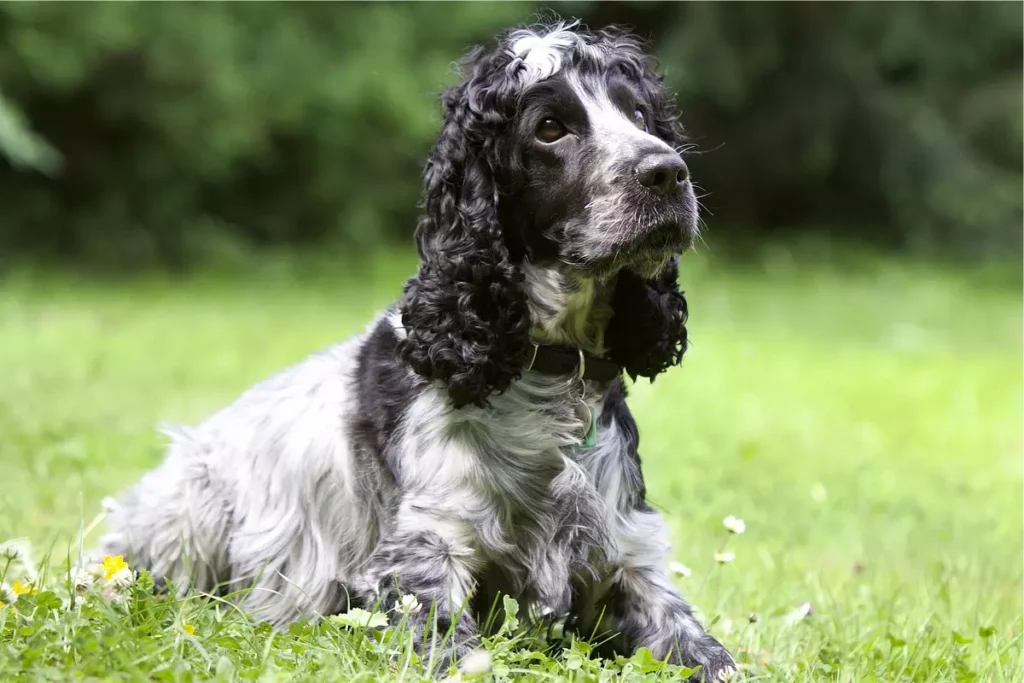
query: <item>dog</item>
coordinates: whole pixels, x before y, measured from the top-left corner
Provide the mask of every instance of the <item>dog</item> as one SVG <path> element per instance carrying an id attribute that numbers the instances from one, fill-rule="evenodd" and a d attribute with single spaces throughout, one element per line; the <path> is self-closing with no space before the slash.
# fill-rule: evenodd
<path id="1" fill-rule="evenodd" d="M 166 585 L 208 593 L 246 587 L 239 599 L 246 610 L 279 628 L 301 617 L 337 613 L 359 604 L 395 609 L 405 594 L 432 606 L 409 617 L 421 652 L 427 652 L 429 633 L 450 633 L 450 644 L 429 649 L 444 670 L 478 642 L 484 608 L 506 593 L 546 614 L 566 615 L 580 634 L 608 633 L 606 646 L 619 653 L 646 646 L 658 657 L 699 669 L 692 680 L 719 680 L 736 670 L 730 653 L 701 626 L 665 571 L 669 537 L 661 516 L 646 503 L 637 425 L 627 406 L 624 377 L 651 379 L 680 363 L 687 344 L 687 304 L 677 284 L 678 258 L 698 237 L 698 203 L 681 152 L 684 140 L 677 110 L 643 43 L 622 29 L 588 31 L 573 23 L 510 29 L 491 49 L 475 48 L 463 61 L 463 81 L 443 94 L 443 126 L 426 164 L 424 201 L 415 234 L 420 263 L 397 302 L 360 333 L 260 383 L 196 428 L 169 428 L 170 445 L 163 462 L 114 502 L 99 552 L 125 555 Z"/>

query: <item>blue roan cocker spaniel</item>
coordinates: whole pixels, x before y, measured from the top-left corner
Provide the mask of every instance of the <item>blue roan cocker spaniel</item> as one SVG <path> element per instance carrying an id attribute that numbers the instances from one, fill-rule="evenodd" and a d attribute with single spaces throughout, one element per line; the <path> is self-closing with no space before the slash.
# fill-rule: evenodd
<path id="1" fill-rule="evenodd" d="M 335 613 L 355 604 L 392 609 L 403 594 L 415 594 L 426 607 L 411 617 L 420 646 L 442 669 L 472 648 L 496 595 L 510 594 L 539 614 L 562 617 L 582 635 L 598 634 L 616 652 L 647 646 L 658 657 L 701 668 L 694 680 L 718 680 L 736 667 L 727 650 L 704 630 L 666 574 L 667 533 L 660 515 L 646 504 L 636 424 L 625 402 L 624 375 L 651 379 L 680 362 L 686 346 L 686 303 L 677 286 L 677 257 L 698 235 L 696 200 L 681 153 L 682 133 L 674 105 L 639 41 L 619 30 L 592 32 L 561 24 L 509 31 L 491 51 L 477 49 L 465 59 L 465 80 L 445 93 L 443 127 L 425 169 L 425 199 L 416 234 L 420 263 L 398 302 L 363 332 L 264 381 L 194 429 L 174 428 L 165 461 L 109 507 L 110 532 L 101 539 L 100 553 L 122 554 L 176 588 L 225 593 L 251 586 L 240 598 L 245 609 L 279 627 L 302 616 Z"/>

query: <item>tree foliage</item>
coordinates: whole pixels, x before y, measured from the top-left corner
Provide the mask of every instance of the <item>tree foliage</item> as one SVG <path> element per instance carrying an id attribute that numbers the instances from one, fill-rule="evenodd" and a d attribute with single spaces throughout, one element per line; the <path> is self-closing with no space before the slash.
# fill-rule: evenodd
<path id="1" fill-rule="evenodd" d="M 117 265 L 178 262 L 232 245 L 312 244 L 356 248 L 410 236 L 421 182 L 421 166 L 438 124 L 437 94 L 453 80 L 451 64 L 471 43 L 489 40 L 501 27 L 531 18 L 536 6 L 524 3 L 97 3 L 4 3 L 0 7 L 0 253 L 58 255 Z M 881 239 L 892 246 L 990 253 L 1019 245 L 1021 213 L 1021 5 L 1017 3 L 650 3 L 556 4 L 561 14 L 580 16 L 592 26 L 624 21 L 654 39 L 699 151 L 692 161 L 714 221 L 747 224 L 755 231 L 831 227 Z"/>

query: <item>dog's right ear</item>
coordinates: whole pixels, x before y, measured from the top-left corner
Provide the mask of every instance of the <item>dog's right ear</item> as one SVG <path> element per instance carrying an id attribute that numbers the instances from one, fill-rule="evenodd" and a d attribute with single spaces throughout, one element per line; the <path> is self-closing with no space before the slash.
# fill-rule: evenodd
<path id="1" fill-rule="evenodd" d="M 415 236 L 421 261 L 417 275 L 406 284 L 400 307 L 405 334 L 398 347 L 401 355 L 419 375 L 444 382 L 455 408 L 469 404 L 484 406 L 489 395 L 506 389 L 522 372 L 528 350 L 530 321 L 521 269 L 511 261 L 498 217 L 499 190 L 496 179 L 509 152 L 499 148 L 502 129 L 515 114 L 515 81 L 504 66 L 501 52 L 481 57 L 479 53 L 470 57 L 474 69 L 468 80 L 444 94 L 445 115 L 442 130 L 425 169 L 425 198 Z"/>

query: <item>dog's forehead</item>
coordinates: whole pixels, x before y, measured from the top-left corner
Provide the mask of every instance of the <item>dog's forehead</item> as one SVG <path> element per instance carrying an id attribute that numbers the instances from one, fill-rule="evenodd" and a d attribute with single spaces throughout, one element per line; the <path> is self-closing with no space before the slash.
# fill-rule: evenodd
<path id="1" fill-rule="evenodd" d="M 571 24 L 560 24 L 548 29 L 520 29 L 509 34 L 507 52 L 513 59 L 511 67 L 523 81 L 525 86 L 550 78 L 560 70 L 574 51 L 585 52 L 590 48 L 585 38 L 575 31 L 576 23 Z"/>

